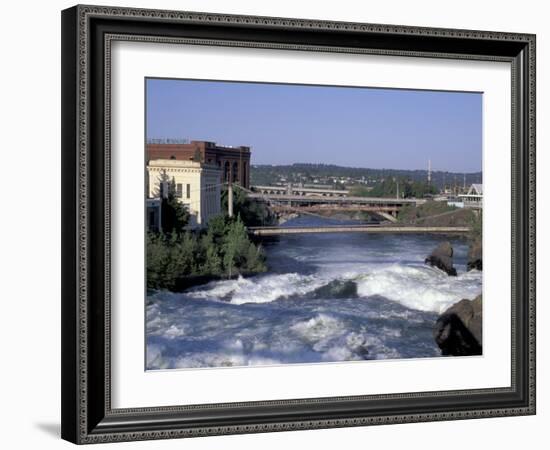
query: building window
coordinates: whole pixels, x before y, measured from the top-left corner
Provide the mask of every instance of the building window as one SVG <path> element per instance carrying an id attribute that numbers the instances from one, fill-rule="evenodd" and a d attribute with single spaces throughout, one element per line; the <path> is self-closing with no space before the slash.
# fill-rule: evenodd
<path id="1" fill-rule="evenodd" d="M 190 199 L 190 192 L 191 194 L 190 184 L 187 184 L 186 187 L 186 198 L 189 199 Z"/>
<path id="2" fill-rule="evenodd" d="M 226 182 L 230 181 L 230 165 L 229 161 L 226 161 L 224 164 L 224 181 Z"/>
<path id="3" fill-rule="evenodd" d="M 180 183 L 179 182 L 176 186 L 176 197 L 178 198 L 182 198 L 182 184 Z"/>
<path id="4" fill-rule="evenodd" d="M 235 182 L 239 181 L 238 176 L 238 163 L 236 162 L 233 163 L 232 172 L 232 181 Z"/>

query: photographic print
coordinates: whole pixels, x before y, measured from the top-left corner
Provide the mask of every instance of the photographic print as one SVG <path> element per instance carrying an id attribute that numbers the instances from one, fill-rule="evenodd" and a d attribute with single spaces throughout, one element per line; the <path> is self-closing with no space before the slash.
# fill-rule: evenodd
<path id="1" fill-rule="evenodd" d="M 145 80 L 146 115 L 145 158 L 146 317 L 145 370 L 211 368 L 320 363 L 482 355 L 482 233 L 483 199 L 482 149 L 482 92 L 456 92 L 382 88 L 149 78 Z"/>
<path id="2" fill-rule="evenodd" d="M 534 34 L 290 18 L 79 5 L 62 11 L 62 130 L 61 437 L 76 444 L 177 438 L 528 415 L 536 414 L 536 112 L 536 38 Z"/>

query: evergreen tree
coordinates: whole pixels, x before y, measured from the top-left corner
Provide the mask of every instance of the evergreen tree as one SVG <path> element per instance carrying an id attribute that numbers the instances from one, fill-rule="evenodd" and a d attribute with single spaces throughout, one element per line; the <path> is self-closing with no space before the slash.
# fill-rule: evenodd
<path id="1" fill-rule="evenodd" d="M 232 218 L 225 216 L 218 216 L 211 219 L 206 231 L 192 232 L 149 233 L 147 237 L 147 284 L 149 288 L 175 290 L 179 281 L 187 277 L 200 275 L 233 277 L 242 273 L 258 273 L 266 271 L 265 256 L 262 248 L 253 244 L 250 240 L 243 222 L 240 217 Z"/>
<path id="2" fill-rule="evenodd" d="M 180 202 L 176 196 L 176 186 L 175 179 L 174 178 L 167 184 L 168 188 L 167 187 L 168 192 L 164 198 L 162 198 L 161 211 L 161 222 L 163 230 L 167 233 L 178 232 L 176 233 L 181 233 L 189 223 L 190 215 L 186 205 Z"/>
<path id="3" fill-rule="evenodd" d="M 245 226 L 238 215 L 237 219 L 230 223 L 224 238 L 223 248 L 222 246 L 224 256 L 223 261 L 226 274 L 230 277 L 237 273 L 239 268 L 242 267 L 248 250 L 249 242 Z"/>
<path id="4" fill-rule="evenodd" d="M 233 209 L 235 216 L 239 215 L 246 226 L 255 226 L 270 225 L 275 222 L 275 218 L 265 203 L 250 199 L 247 195 L 246 192 L 237 185 L 233 185 Z M 222 211 L 228 211 L 228 193 L 227 189 L 223 189 L 221 197 L 222 205 Z"/>

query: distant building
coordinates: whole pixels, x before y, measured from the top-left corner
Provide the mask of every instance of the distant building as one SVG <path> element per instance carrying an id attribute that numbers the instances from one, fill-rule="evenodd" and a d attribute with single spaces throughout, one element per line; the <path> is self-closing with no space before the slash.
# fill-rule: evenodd
<path id="1" fill-rule="evenodd" d="M 474 208 L 481 208 L 483 199 L 483 184 L 472 184 L 468 190 L 466 194 L 461 194 L 457 197 L 464 203 L 464 207 L 469 208 L 467 207 Z"/>
<path id="2" fill-rule="evenodd" d="M 221 146 L 213 142 L 203 141 L 192 141 L 189 143 L 157 143 L 153 142 L 147 143 L 146 148 L 147 161 L 163 159 L 163 160 L 194 161 L 216 166 L 220 169 L 220 179 L 224 182 L 232 181 L 239 184 L 245 188 L 250 188 L 250 147 L 242 146 L 237 147 Z"/>
<path id="3" fill-rule="evenodd" d="M 147 166 L 149 191 L 148 196 L 150 200 L 164 196 L 168 191 L 166 184 L 174 182 L 175 186 L 175 194 L 177 199 L 187 206 L 191 215 L 190 226 L 193 228 L 206 226 L 209 219 L 221 213 L 221 199 L 220 170 L 216 165 L 205 164 L 200 162 L 184 160 L 157 159 L 150 160 Z M 154 216 L 150 215 L 149 220 L 154 221 Z M 152 206 L 150 211 L 148 202 L 148 214 L 151 214 Z"/>

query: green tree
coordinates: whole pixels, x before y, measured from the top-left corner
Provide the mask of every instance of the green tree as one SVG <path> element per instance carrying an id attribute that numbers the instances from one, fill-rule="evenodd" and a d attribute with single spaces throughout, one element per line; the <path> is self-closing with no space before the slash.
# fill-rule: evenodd
<path id="1" fill-rule="evenodd" d="M 170 233 L 174 232 L 181 233 L 189 223 L 190 215 L 186 205 L 182 204 L 175 196 L 174 194 L 169 194 L 167 197 L 162 199 L 161 210 L 161 223 L 164 232 Z"/>
<path id="2" fill-rule="evenodd" d="M 224 236 L 226 232 L 228 219 L 227 216 L 218 215 L 209 220 L 207 231 L 203 236 L 201 240 L 201 244 L 204 254 L 204 263 L 202 269 L 203 274 L 222 275 L 223 273 L 223 259 L 222 248 Z"/>
<path id="3" fill-rule="evenodd" d="M 232 218 L 220 215 L 211 219 L 206 230 L 192 232 L 148 233 L 147 238 L 147 284 L 149 288 L 160 289 L 176 289 L 179 282 L 185 278 L 199 275 L 232 277 L 242 273 L 257 273 L 266 271 L 265 256 L 261 247 L 253 244 L 249 239 L 246 228 L 240 217 Z"/>
<path id="4" fill-rule="evenodd" d="M 192 255 L 189 250 L 182 247 L 181 242 L 181 238 L 176 232 L 168 234 L 163 234 L 149 233 L 147 241 L 147 281 L 148 287 L 174 289 L 177 279 L 192 272 Z"/>
<path id="5" fill-rule="evenodd" d="M 246 262 L 246 270 L 249 272 L 263 272 L 267 270 L 265 263 L 265 255 L 261 246 L 257 246 L 250 242 L 247 253 Z"/>
<path id="6" fill-rule="evenodd" d="M 248 238 L 245 226 L 239 216 L 237 219 L 232 221 L 229 225 L 224 239 L 223 248 L 223 261 L 226 274 L 230 277 L 239 272 L 239 268 L 243 266 L 243 262 L 245 262 L 250 242 Z"/>
<path id="7" fill-rule="evenodd" d="M 206 237 L 216 246 L 221 246 L 224 237 L 227 231 L 230 220 L 228 216 L 224 215 L 218 215 L 209 219 L 208 224 Z"/>
<path id="8" fill-rule="evenodd" d="M 367 197 L 372 195 L 371 193 L 371 189 L 365 186 L 359 185 L 354 185 L 349 189 L 350 191 L 350 195 L 352 196 L 363 197 Z"/>
<path id="9" fill-rule="evenodd" d="M 165 237 L 161 234 L 153 233 L 148 233 L 146 245 L 147 257 L 147 286 L 150 288 L 155 288 L 170 287 L 171 285 L 166 269 L 169 264 L 169 247 L 163 242 Z"/>
<path id="10" fill-rule="evenodd" d="M 397 197 L 397 180 L 391 177 L 387 177 L 382 181 L 376 184 L 370 192 L 369 195 L 373 197 Z M 403 181 L 399 181 L 400 189 L 402 189 Z"/>
<path id="11" fill-rule="evenodd" d="M 164 169 L 159 175 L 153 194 L 154 197 L 161 198 L 161 222 L 162 228 L 165 233 L 170 233 L 174 232 L 181 233 L 189 223 L 190 215 L 186 205 L 179 201 L 177 197 L 177 190 L 174 177 L 171 180 Z"/>
<path id="12" fill-rule="evenodd" d="M 235 216 L 240 216 L 245 226 L 255 226 L 270 225 L 275 222 L 275 217 L 268 208 L 265 203 L 254 200 L 248 197 L 246 192 L 237 185 L 233 185 L 233 210 Z M 222 204 L 222 211 L 227 212 L 228 210 L 228 190 L 224 189 L 221 196 Z"/>

